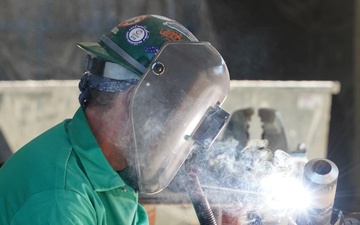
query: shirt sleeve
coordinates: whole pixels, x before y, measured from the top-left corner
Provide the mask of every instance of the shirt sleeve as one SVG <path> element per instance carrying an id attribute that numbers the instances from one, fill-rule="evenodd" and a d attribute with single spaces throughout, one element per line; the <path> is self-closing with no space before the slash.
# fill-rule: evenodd
<path id="1" fill-rule="evenodd" d="M 57 224 L 78 225 L 97 224 L 96 217 L 96 213 L 92 205 L 90 200 L 73 191 L 60 189 L 58 190 L 54 190 L 46 191 L 32 195 L 21 207 L 15 214 L 12 219 L 10 224 L 13 225 L 40 224 L 48 224 L 55 225 Z"/>

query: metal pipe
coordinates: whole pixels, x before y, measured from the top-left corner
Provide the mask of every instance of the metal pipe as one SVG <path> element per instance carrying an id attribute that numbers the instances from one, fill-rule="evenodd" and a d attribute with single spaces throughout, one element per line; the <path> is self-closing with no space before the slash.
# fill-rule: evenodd
<path id="1" fill-rule="evenodd" d="M 325 159 L 313 159 L 306 164 L 304 168 L 304 172 L 303 183 L 306 188 L 311 192 L 312 200 L 310 204 L 310 208 L 305 212 L 300 213 L 297 220 L 298 224 L 315 225 L 325 225 L 330 224 L 332 212 L 336 191 L 337 183 L 339 172 L 338 168 L 332 161 Z"/>

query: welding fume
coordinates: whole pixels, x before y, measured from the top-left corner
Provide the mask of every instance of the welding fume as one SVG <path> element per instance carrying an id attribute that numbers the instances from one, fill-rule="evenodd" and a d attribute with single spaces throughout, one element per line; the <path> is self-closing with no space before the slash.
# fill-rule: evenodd
<path id="1" fill-rule="evenodd" d="M 196 163 L 196 170 L 192 167 L 192 176 L 195 170 L 199 175 L 198 179 L 201 184 L 203 194 L 215 212 L 225 212 L 235 219 L 232 224 L 294 224 L 298 225 L 305 224 L 343 224 L 344 219 L 342 214 L 333 209 L 338 173 L 338 169 L 334 163 L 326 159 L 314 159 L 307 162 L 295 159 L 284 151 L 278 150 L 273 153 L 268 149 L 264 143 L 257 141 L 239 151 L 237 143 L 233 140 L 231 144 L 215 143 L 210 149 L 210 154 L 199 151 L 194 151 L 198 154 L 192 157 L 205 157 L 206 162 L 202 159 L 193 159 Z M 221 220 L 215 218 L 214 220 L 221 224 Z M 202 201 L 201 205 L 207 205 L 206 201 Z M 198 199 L 196 203 L 200 204 Z"/>

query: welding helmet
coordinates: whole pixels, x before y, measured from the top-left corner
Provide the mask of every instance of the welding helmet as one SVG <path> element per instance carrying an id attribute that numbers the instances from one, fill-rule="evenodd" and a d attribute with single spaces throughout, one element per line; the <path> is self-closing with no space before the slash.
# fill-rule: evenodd
<path id="1" fill-rule="evenodd" d="M 144 194 L 152 194 L 157 193 L 167 187 L 195 146 L 206 149 L 210 146 L 224 125 L 229 115 L 219 107 L 228 94 L 230 81 L 227 67 L 222 57 L 210 43 L 200 42 L 184 27 L 173 20 L 163 17 L 151 15 L 145 15 L 130 19 L 120 24 L 107 35 L 102 36 L 99 43 L 82 43 L 78 45 L 89 52 L 108 61 L 121 65 L 139 76 L 139 80 L 133 92 L 130 102 L 130 118 L 132 126 L 133 150 L 129 165 L 135 169 L 137 178 L 137 189 Z"/>

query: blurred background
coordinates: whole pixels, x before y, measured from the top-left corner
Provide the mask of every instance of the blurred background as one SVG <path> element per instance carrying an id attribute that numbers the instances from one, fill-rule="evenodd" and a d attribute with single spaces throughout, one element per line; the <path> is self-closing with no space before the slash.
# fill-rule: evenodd
<path id="1" fill-rule="evenodd" d="M 81 41 L 95 41 L 103 34 L 125 19 L 141 14 L 160 14 L 174 19 L 183 24 L 201 40 L 211 42 L 222 55 L 228 66 L 232 80 L 323 80 L 340 81 L 341 91 L 332 97 L 331 118 L 329 127 L 327 157 L 336 163 L 340 171 L 335 207 L 347 212 L 360 211 L 360 151 L 359 147 L 360 129 L 360 0 L 220 0 L 185 0 L 181 1 L 169 0 L 133 0 L 129 1 L 119 0 L 31 0 L 0 0 L 0 81 L 47 80 L 76 80 L 81 78 L 85 55 L 75 44 Z M 0 146 L 6 154 L 4 149 L 9 148 L 6 136 L 0 134 Z M 3 94 L 0 89 L 0 109 Z M 55 102 L 51 107 L 57 107 Z M 26 111 L 20 112 L 25 116 Z M 0 127 L 1 131 L 7 127 Z"/>

